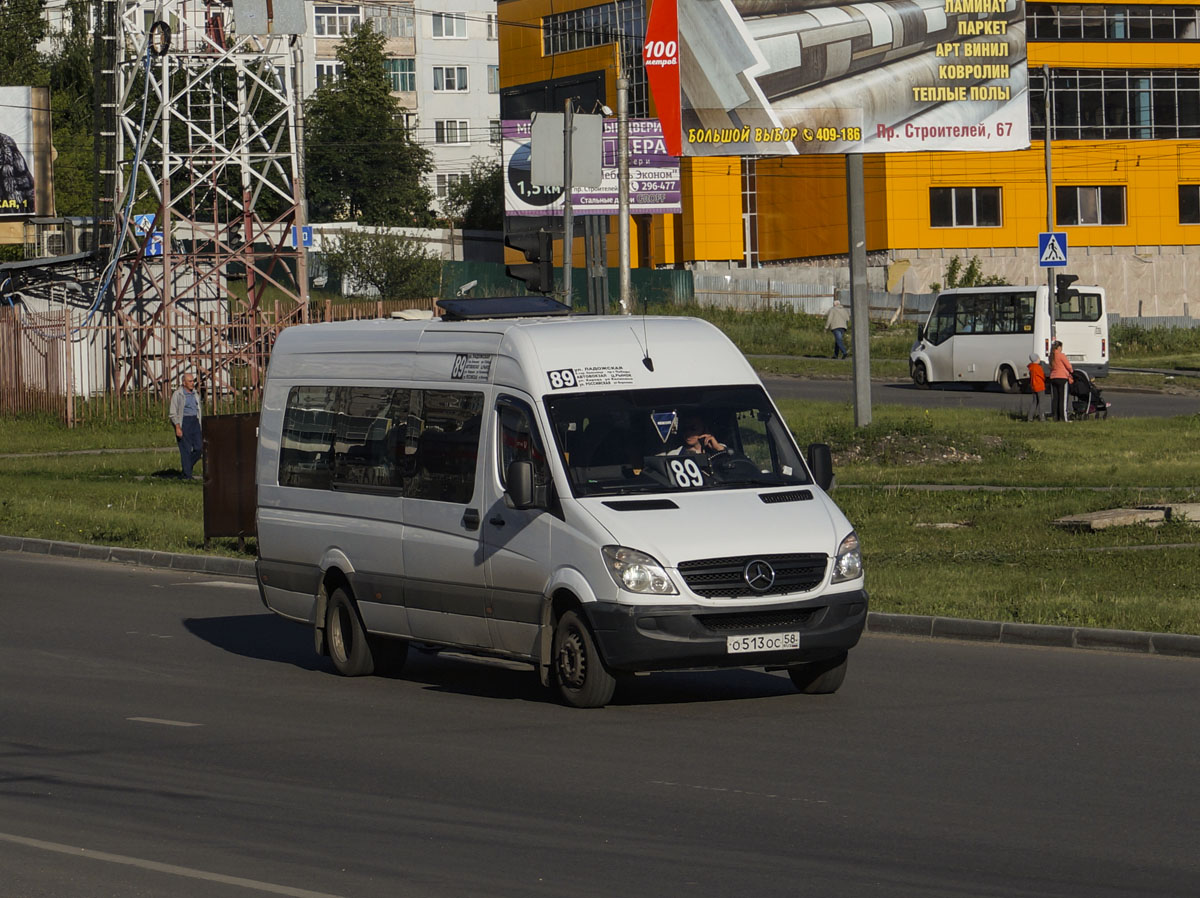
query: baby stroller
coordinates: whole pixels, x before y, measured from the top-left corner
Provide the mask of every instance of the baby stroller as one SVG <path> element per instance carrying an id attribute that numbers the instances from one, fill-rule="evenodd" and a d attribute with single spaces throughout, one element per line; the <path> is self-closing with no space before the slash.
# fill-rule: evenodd
<path id="1" fill-rule="evenodd" d="M 1068 386 L 1071 399 L 1071 418 L 1081 419 L 1091 418 L 1100 419 L 1107 418 L 1108 410 L 1111 404 L 1104 400 L 1102 393 L 1093 380 L 1083 370 L 1074 370 L 1074 381 Z"/>

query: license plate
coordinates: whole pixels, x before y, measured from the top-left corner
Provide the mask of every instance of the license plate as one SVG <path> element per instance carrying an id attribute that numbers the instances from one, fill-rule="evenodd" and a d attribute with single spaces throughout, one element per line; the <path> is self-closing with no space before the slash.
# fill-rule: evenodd
<path id="1" fill-rule="evenodd" d="M 747 636 L 727 636 L 727 653 L 732 654 L 754 652 L 779 651 L 799 648 L 799 632 L 783 632 L 777 633 L 751 635 Z"/>

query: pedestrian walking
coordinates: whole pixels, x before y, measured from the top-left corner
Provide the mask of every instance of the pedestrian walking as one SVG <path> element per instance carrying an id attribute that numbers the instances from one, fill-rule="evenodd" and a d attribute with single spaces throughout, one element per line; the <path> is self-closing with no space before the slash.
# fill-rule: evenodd
<path id="1" fill-rule="evenodd" d="M 1073 382 L 1073 367 L 1063 351 L 1061 341 L 1056 340 L 1052 343 L 1050 357 L 1050 374 L 1054 420 L 1066 422 L 1070 420 L 1068 407 L 1069 391 L 1069 384 Z"/>
<path id="2" fill-rule="evenodd" d="M 1044 371 L 1038 353 L 1030 353 L 1029 358 L 1030 362 L 1028 366 L 1030 383 L 1031 401 L 1026 421 L 1033 421 L 1036 416 L 1039 421 L 1046 421 L 1045 414 L 1041 404 L 1041 397 L 1045 390 L 1046 380 Z"/>
<path id="3" fill-rule="evenodd" d="M 850 311 L 841 304 L 839 300 L 835 299 L 832 306 L 827 315 L 826 324 L 826 329 L 832 332 L 834 339 L 834 350 L 833 359 L 846 358 L 848 355 L 845 344 L 845 333 L 850 317 Z"/>
<path id="4" fill-rule="evenodd" d="M 169 412 L 170 419 L 174 427 L 180 454 L 183 479 L 194 479 L 193 466 L 202 459 L 203 452 L 201 420 L 200 398 L 195 389 L 195 379 L 193 373 L 188 373 L 183 376 L 181 386 L 175 390 L 170 401 Z"/>

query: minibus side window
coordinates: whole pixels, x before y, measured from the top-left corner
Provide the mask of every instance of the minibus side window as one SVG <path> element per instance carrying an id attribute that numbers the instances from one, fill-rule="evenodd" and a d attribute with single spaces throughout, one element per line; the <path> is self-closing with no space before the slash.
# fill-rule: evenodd
<path id="1" fill-rule="evenodd" d="M 331 483 L 334 447 L 340 398 L 340 387 L 293 387 L 289 394 L 284 417 L 280 446 L 279 485 L 315 489 L 328 489 Z"/>
<path id="2" fill-rule="evenodd" d="M 534 466 L 534 486 L 545 486 L 549 479 L 549 472 L 543 445 L 531 412 L 523 403 L 505 397 L 497 403 L 498 419 L 498 465 L 501 485 L 507 488 L 506 477 L 509 466 L 516 461 L 532 461 Z"/>
<path id="3" fill-rule="evenodd" d="M 406 428 L 408 420 L 409 390 L 377 387 L 350 387 L 345 390 L 345 401 L 339 418 L 334 452 L 333 483 L 339 487 L 354 489 L 397 491 L 403 487 L 404 479 L 403 457 L 406 444 Z"/>
<path id="4" fill-rule="evenodd" d="M 934 311 L 930 318 L 927 330 L 926 337 L 930 343 L 937 345 L 943 342 L 955 333 L 955 295 L 942 295 L 937 298 Z"/>
<path id="5" fill-rule="evenodd" d="M 483 410 L 483 394 L 464 391 L 412 390 L 410 397 L 410 416 L 406 439 L 413 443 L 412 464 L 414 472 L 405 485 L 404 495 L 411 498 L 436 500 L 464 504 L 470 501 L 474 492 L 476 465 L 478 458 Z"/>

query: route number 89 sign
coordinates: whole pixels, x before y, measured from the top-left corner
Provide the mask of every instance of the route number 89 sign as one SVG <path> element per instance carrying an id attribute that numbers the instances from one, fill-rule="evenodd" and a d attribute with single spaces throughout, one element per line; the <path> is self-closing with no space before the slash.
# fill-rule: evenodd
<path id="1" fill-rule="evenodd" d="M 693 459 L 683 459 L 675 458 L 670 461 L 669 466 L 670 475 L 677 487 L 684 488 L 700 487 L 704 485 L 704 478 L 701 470 Z"/>

